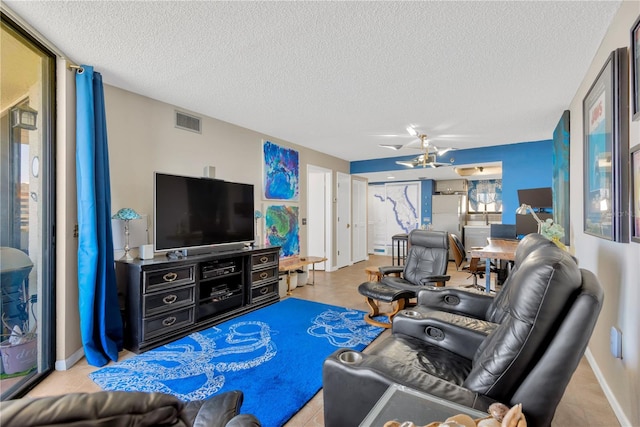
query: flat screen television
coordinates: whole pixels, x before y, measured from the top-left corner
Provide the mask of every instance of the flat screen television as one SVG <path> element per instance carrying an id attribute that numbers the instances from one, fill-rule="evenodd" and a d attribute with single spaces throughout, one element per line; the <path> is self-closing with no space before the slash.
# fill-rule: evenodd
<path id="1" fill-rule="evenodd" d="M 194 249 L 194 253 L 229 249 L 242 246 L 255 240 L 254 201 L 254 185 L 231 182 L 214 179 L 173 175 L 156 172 L 154 182 L 154 247 L 156 251 L 169 251 Z"/>

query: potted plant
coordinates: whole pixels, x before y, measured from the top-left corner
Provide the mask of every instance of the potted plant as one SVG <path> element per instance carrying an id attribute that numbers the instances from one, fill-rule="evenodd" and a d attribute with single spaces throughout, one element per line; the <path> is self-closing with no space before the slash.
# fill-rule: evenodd
<path id="1" fill-rule="evenodd" d="M 2 296 L 2 304 L 0 308 L 1 331 L 0 352 L 2 363 L 0 373 L 13 374 L 29 370 L 36 366 L 37 360 L 37 342 L 36 337 L 37 323 L 33 314 L 33 306 L 37 301 L 36 294 L 29 298 L 28 285 L 28 278 L 34 264 L 25 253 L 17 248 L 0 247 L 0 281 Z M 33 327 L 30 327 L 30 316 L 33 321 Z"/>
<path id="2" fill-rule="evenodd" d="M 563 227 L 561 225 L 554 223 L 552 219 L 548 218 L 546 221 L 541 224 L 541 234 L 545 237 L 553 242 L 562 249 L 566 250 L 566 247 L 560 240 L 565 234 Z"/>
<path id="3" fill-rule="evenodd" d="M 3 334 L 3 339 L 0 343 L 0 353 L 2 360 L 2 371 L 6 374 L 13 374 L 31 370 L 36 366 L 37 360 L 37 323 L 30 329 L 28 329 L 28 320 L 22 325 L 25 327 L 26 332 L 17 324 L 9 325 L 3 315 L 2 321 L 3 327 L 11 331 L 8 337 Z"/>

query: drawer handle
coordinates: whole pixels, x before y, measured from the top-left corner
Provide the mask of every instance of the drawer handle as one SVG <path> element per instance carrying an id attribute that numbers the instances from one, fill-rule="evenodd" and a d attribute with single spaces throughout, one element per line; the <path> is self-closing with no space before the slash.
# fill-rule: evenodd
<path id="1" fill-rule="evenodd" d="M 260 274 L 260 278 L 262 279 L 266 279 L 269 275 L 267 272 L 263 272 Z"/>
<path id="2" fill-rule="evenodd" d="M 168 295 L 163 298 L 163 302 L 168 305 L 172 304 L 173 303 L 178 299 L 177 295 L 173 294 L 169 295 Z"/>
<path id="3" fill-rule="evenodd" d="M 166 282 L 171 282 L 177 279 L 178 276 L 177 273 L 173 272 L 169 272 L 164 275 L 163 278 Z"/>
<path id="4" fill-rule="evenodd" d="M 263 295 L 267 294 L 269 291 L 270 290 L 266 287 L 265 287 L 261 289 L 260 290 L 260 294 Z"/>
<path id="5" fill-rule="evenodd" d="M 266 256 L 262 256 L 260 259 L 260 262 L 263 263 L 263 264 L 268 262 L 269 260 L 270 259 Z"/>
<path id="6" fill-rule="evenodd" d="M 177 318 L 172 316 L 167 318 L 162 321 L 162 324 L 167 327 L 172 325 L 176 322 Z"/>

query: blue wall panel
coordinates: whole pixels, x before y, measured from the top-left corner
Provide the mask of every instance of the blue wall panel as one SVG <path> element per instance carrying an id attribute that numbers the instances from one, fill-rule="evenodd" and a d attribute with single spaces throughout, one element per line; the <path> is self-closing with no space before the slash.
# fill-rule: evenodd
<path id="1" fill-rule="evenodd" d="M 431 224 L 432 200 L 432 196 L 434 192 L 435 183 L 434 180 L 423 180 L 421 187 L 421 200 L 422 198 L 421 213 L 422 216 L 421 221 L 421 225 Z"/>
<path id="2" fill-rule="evenodd" d="M 503 186 L 503 223 L 515 224 L 515 211 L 518 205 L 517 189 L 548 187 L 552 186 L 552 165 L 553 143 L 551 139 L 542 141 L 528 142 L 455 151 L 447 153 L 437 160 L 445 162 L 454 157 L 454 166 L 501 161 L 503 170 L 502 182 Z M 396 164 L 395 161 L 413 159 L 415 155 L 399 157 L 350 162 L 350 173 L 354 174 L 405 169 L 405 167 Z M 426 218 L 431 218 L 431 201 L 429 196 L 433 193 L 434 184 L 433 180 L 424 180 L 422 187 L 422 215 L 424 224 Z"/>

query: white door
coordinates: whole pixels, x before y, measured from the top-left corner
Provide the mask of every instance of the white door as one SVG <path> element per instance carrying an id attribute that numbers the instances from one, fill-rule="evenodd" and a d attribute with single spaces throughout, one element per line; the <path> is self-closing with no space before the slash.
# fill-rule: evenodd
<path id="1" fill-rule="evenodd" d="M 336 227 L 337 255 L 336 267 L 339 268 L 350 265 L 351 257 L 351 175 L 337 172 L 337 205 L 336 209 L 337 213 Z"/>
<path id="2" fill-rule="evenodd" d="M 331 225 L 332 199 L 331 194 L 332 171 L 327 169 L 311 165 L 307 166 L 307 216 L 306 220 L 307 234 L 307 249 L 306 254 L 309 256 L 321 256 L 327 258 L 327 262 L 315 264 L 315 270 L 324 270 L 331 265 L 331 256 L 332 240 Z"/>
<path id="3" fill-rule="evenodd" d="M 353 242 L 353 251 L 352 262 L 358 262 L 368 259 L 367 252 L 367 182 L 359 179 L 354 179 L 352 182 L 352 214 L 353 226 L 352 230 Z"/>

